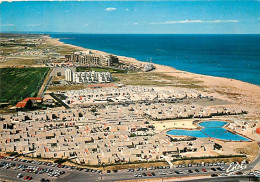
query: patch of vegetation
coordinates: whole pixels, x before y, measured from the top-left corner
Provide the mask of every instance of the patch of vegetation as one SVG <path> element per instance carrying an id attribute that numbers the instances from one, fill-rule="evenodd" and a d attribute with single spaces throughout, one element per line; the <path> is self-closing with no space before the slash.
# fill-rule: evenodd
<path id="1" fill-rule="evenodd" d="M 35 60 L 30 58 L 10 58 L 6 61 L 0 63 L 2 64 L 0 65 L 2 68 L 6 67 L 10 67 L 15 66 L 19 68 L 19 66 L 30 66 L 35 65 Z"/>
<path id="2" fill-rule="evenodd" d="M 135 137 L 138 136 L 134 133 L 132 133 L 128 136 L 131 137 Z"/>
<path id="3" fill-rule="evenodd" d="M 219 150 L 223 147 L 222 146 L 216 143 L 214 144 L 214 148 Z"/>
<path id="4" fill-rule="evenodd" d="M 210 156 L 194 157 L 185 157 L 178 159 L 173 159 L 172 162 L 187 160 L 207 159 L 217 159 L 232 158 L 244 158 L 247 156 L 245 155 L 221 155 L 217 156 Z"/>
<path id="5" fill-rule="evenodd" d="M 241 95 L 243 94 L 236 93 L 229 91 L 216 90 L 216 92 L 220 94 L 221 95 L 226 95 L 231 98 L 235 98 L 243 96 Z"/>
<path id="6" fill-rule="evenodd" d="M 20 156 L 18 152 L 7 152 L 7 154 L 11 157 L 16 156 Z"/>
<path id="7" fill-rule="evenodd" d="M 93 107 L 93 109 L 92 107 L 90 111 L 93 112 L 97 112 L 97 108 L 95 107 Z"/>
<path id="8" fill-rule="evenodd" d="M 27 97 L 32 97 L 36 96 L 38 91 L 40 88 L 49 69 L 50 68 L 4 68 L 0 69 L 0 102 L 9 102 L 10 104 L 14 104 L 22 100 Z"/>
<path id="9" fill-rule="evenodd" d="M 135 85 L 164 86 L 170 86 L 188 88 L 201 89 L 203 88 L 199 85 L 203 82 L 192 79 L 175 77 L 171 76 L 170 76 L 164 73 L 160 73 L 148 72 L 149 73 L 141 72 L 130 72 L 132 73 L 122 74 L 114 74 L 112 75 L 115 80 L 120 83 L 128 85 Z"/>
<path id="10" fill-rule="evenodd" d="M 87 85 L 79 84 L 75 85 L 63 85 L 49 86 L 47 90 L 52 91 L 58 91 L 73 90 L 79 90 L 87 88 Z"/>
<path id="11" fill-rule="evenodd" d="M 96 67 L 77 67 L 76 70 L 77 72 L 92 71 L 99 72 L 103 72 L 118 73 L 126 73 L 126 70 L 118 69 L 114 68 L 110 68 Z"/>
<path id="12" fill-rule="evenodd" d="M 60 158 L 58 159 L 57 159 L 53 162 L 56 163 L 61 164 L 67 162 L 68 160 L 69 159 L 64 159 Z"/>

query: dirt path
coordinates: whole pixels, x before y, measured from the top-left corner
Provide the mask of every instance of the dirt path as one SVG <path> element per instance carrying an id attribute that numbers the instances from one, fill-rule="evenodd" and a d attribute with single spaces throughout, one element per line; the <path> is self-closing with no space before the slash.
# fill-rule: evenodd
<path id="1" fill-rule="evenodd" d="M 42 97 L 45 87 L 48 82 L 49 78 L 50 79 L 52 71 L 53 71 L 53 68 L 50 68 L 47 74 L 47 76 L 46 76 L 44 81 L 42 85 L 37 94 L 37 97 Z"/>

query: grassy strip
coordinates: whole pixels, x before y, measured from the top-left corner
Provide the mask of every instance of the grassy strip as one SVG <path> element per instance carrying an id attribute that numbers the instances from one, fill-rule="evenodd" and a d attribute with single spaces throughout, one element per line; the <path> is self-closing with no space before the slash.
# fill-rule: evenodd
<path id="1" fill-rule="evenodd" d="M 118 73 L 126 73 L 126 70 L 119 69 L 113 68 L 97 67 L 77 67 L 76 70 L 78 72 L 92 71 L 99 72 L 103 72 Z"/>
<path id="2" fill-rule="evenodd" d="M 128 85 L 133 85 L 152 86 L 170 86 L 186 88 L 198 89 L 202 89 L 201 84 L 202 82 L 193 79 L 189 79 L 176 77 L 169 76 L 163 73 L 147 72 L 149 73 L 139 72 L 132 72 L 134 73 L 120 74 L 114 74 L 112 75 L 115 80 L 120 83 Z"/>
<path id="3" fill-rule="evenodd" d="M 206 159 L 218 159 L 222 158 L 220 159 L 227 158 L 233 158 L 242 157 L 246 157 L 246 155 L 221 155 L 217 156 L 210 156 L 194 157 L 185 157 L 178 159 L 173 159 L 172 162 L 180 161 L 191 160 Z"/>
<path id="4" fill-rule="evenodd" d="M 18 154 L 14 152 L 13 153 L 9 153 L 10 156 L 14 156 L 19 157 L 21 156 L 32 159 L 36 159 L 40 161 L 43 160 L 51 161 L 55 163 L 69 165 L 75 166 L 83 168 L 97 168 L 105 170 L 111 169 L 109 170 L 116 170 L 132 168 L 144 167 L 159 166 L 165 166 L 169 164 L 165 161 L 160 160 L 152 161 L 138 161 L 125 163 L 111 164 L 94 165 L 82 164 L 77 163 L 67 158 L 64 159 L 60 158 L 52 158 L 32 157 Z M 181 164 L 198 163 L 202 162 L 201 160 L 206 163 L 209 162 L 217 162 L 224 161 L 228 162 L 235 161 L 240 161 L 246 157 L 246 155 L 219 155 L 221 156 L 195 157 L 186 157 L 178 159 L 176 159 L 172 161 L 175 165 L 177 164 Z"/>

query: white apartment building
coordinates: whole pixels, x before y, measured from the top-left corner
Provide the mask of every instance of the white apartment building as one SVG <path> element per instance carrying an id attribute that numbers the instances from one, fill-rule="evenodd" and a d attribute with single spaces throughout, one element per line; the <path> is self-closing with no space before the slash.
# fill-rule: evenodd
<path id="1" fill-rule="evenodd" d="M 88 72 L 75 72 L 70 69 L 66 69 L 65 72 L 65 80 L 70 82 L 79 83 L 106 83 L 111 82 L 112 78 L 111 74 L 108 72 L 94 72 L 96 71 Z"/>
<path id="2" fill-rule="evenodd" d="M 85 51 L 78 51 L 73 54 L 69 55 L 65 55 L 65 59 L 68 61 L 72 62 L 74 65 L 83 66 L 102 66 L 109 67 L 113 65 L 113 63 L 118 63 L 118 60 L 116 56 L 99 54 L 95 54 L 93 53 L 89 50 Z"/>

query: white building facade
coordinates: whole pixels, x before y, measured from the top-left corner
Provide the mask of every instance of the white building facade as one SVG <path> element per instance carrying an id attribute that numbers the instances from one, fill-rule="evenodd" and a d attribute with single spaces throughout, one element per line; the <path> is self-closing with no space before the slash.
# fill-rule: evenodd
<path id="1" fill-rule="evenodd" d="M 80 83 L 108 83 L 112 81 L 112 78 L 111 73 L 107 72 L 94 72 L 96 71 L 88 72 L 74 72 L 70 69 L 66 69 L 65 74 L 65 80 L 69 82 Z"/>
<path id="2" fill-rule="evenodd" d="M 112 59 L 112 58 L 116 57 L 111 55 L 105 54 L 106 55 L 96 54 L 92 53 L 89 49 L 88 51 L 78 51 L 70 55 L 65 55 L 65 57 L 66 61 L 70 61 L 71 62 L 76 66 L 100 66 L 109 67 L 113 65 L 113 62 L 118 63 L 118 59 Z"/>

